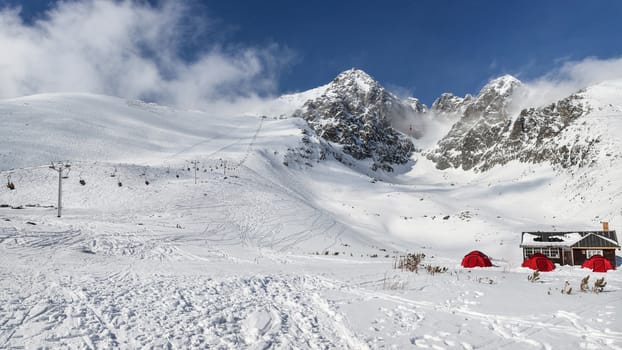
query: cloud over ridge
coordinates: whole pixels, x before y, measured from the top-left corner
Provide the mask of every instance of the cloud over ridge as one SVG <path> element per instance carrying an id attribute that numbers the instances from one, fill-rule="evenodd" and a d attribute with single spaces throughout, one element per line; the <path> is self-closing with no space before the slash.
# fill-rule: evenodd
<path id="1" fill-rule="evenodd" d="M 515 114 L 523 108 L 530 107 L 536 107 L 555 102 L 570 95 L 590 86 L 609 80 L 618 80 L 622 79 L 622 58 L 616 57 L 603 59 L 595 57 L 588 57 L 580 60 L 561 62 L 558 67 L 541 76 L 524 81 L 524 85 L 515 93 L 512 109 Z"/>
<path id="2" fill-rule="evenodd" d="M 136 1 L 83 0 L 67 2 L 59 2 L 42 17 L 30 23 L 24 22 L 17 8 L 0 9 L 0 98 L 9 98 L 45 92 L 87 92 L 154 101 L 186 108 L 218 109 L 228 103 L 244 105 L 261 100 L 261 96 L 274 92 L 279 71 L 291 57 L 291 52 L 275 44 L 259 47 L 229 46 L 213 41 L 189 59 L 182 57 L 180 44 L 196 34 L 209 39 L 209 33 L 193 33 L 193 31 L 209 31 L 209 26 L 203 26 L 184 2 L 167 1 L 155 6 Z"/>

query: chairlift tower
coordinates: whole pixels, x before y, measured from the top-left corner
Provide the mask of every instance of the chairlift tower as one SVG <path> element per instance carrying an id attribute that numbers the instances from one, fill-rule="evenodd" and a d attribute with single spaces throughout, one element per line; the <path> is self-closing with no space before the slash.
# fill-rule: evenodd
<path id="1" fill-rule="evenodd" d="M 58 171 L 59 176 L 58 187 L 58 203 L 57 208 L 58 210 L 57 217 L 61 217 L 62 203 L 62 185 L 63 173 L 66 171 L 68 175 L 71 165 L 67 162 L 61 162 L 63 161 L 55 163 L 53 161 L 51 165 L 49 168 L 53 170 Z"/>
<path id="2" fill-rule="evenodd" d="M 194 183 L 197 184 L 197 174 L 198 166 L 200 163 L 200 162 L 195 160 L 190 162 L 193 166 L 194 170 Z"/>

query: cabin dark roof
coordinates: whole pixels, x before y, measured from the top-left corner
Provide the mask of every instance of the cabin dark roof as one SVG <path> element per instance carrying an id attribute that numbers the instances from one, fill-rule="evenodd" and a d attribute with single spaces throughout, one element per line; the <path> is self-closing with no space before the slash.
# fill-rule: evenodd
<path id="1" fill-rule="evenodd" d="M 571 247 L 585 247 L 583 248 L 596 247 L 619 248 L 621 247 L 617 244 L 617 240 L 609 239 L 605 237 L 595 234 L 589 234 L 585 236 Z"/>
<path id="2" fill-rule="evenodd" d="M 522 235 L 521 247 L 526 246 L 559 246 L 583 248 L 620 248 L 617 238 L 616 231 L 577 231 L 555 232 L 546 232 L 538 231 L 536 232 L 523 232 Z"/>

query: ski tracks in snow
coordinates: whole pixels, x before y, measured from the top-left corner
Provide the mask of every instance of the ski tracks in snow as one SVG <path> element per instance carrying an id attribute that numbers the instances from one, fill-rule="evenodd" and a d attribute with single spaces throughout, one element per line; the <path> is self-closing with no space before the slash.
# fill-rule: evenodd
<path id="1" fill-rule="evenodd" d="M 327 301 L 318 294 L 324 286 L 323 281 L 315 277 L 283 275 L 238 276 L 224 278 L 188 277 L 155 275 L 150 278 L 121 274 L 115 278 L 107 278 L 77 281 L 57 276 L 52 279 L 45 277 L 38 281 L 28 297 L 19 296 L 23 291 L 4 289 L 0 319 L 0 347 L 39 345 L 54 347 L 89 348 L 205 348 L 212 347 L 221 349 L 256 348 L 288 349 L 292 348 L 323 349 L 328 348 L 359 349 L 364 347 L 343 323 L 342 316 L 334 312 Z"/>

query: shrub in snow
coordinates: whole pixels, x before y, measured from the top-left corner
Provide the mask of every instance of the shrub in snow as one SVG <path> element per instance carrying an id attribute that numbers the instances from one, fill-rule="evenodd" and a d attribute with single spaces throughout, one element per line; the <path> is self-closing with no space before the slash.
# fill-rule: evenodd
<path id="1" fill-rule="evenodd" d="M 570 287 L 570 283 L 567 281 L 565 281 L 565 284 L 561 291 L 562 294 L 565 294 L 570 295 L 572 292 L 572 287 Z"/>
<path id="2" fill-rule="evenodd" d="M 594 286 L 592 290 L 596 293 L 602 292 L 607 283 L 607 282 L 604 281 L 604 277 L 603 277 L 599 279 L 598 279 L 594 282 Z"/>
<path id="3" fill-rule="evenodd" d="M 439 266 L 426 265 L 425 269 L 429 274 L 434 275 L 438 273 L 443 273 L 448 271 L 448 268 Z"/>
<path id="4" fill-rule="evenodd" d="M 412 272 L 418 272 L 419 266 L 421 262 L 425 257 L 425 254 L 421 253 L 414 254 L 408 254 L 405 256 L 401 256 L 395 261 L 394 268 L 405 270 Z"/>
<path id="5" fill-rule="evenodd" d="M 588 275 L 581 280 L 580 286 L 580 290 L 583 292 L 587 292 L 591 291 L 595 293 L 599 293 L 602 292 L 607 284 L 607 282 L 605 282 L 604 277 L 595 280 L 592 288 L 589 287 L 589 278 L 590 276 Z M 566 294 L 570 294 L 569 292 Z M 563 290 L 562 293 L 564 292 Z"/>
<path id="6" fill-rule="evenodd" d="M 589 275 L 587 276 L 581 280 L 580 289 L 582 292 L 586 292 L 589 291 L 589 285 L 588 287 L 589 279 Z"/>
<path id="7" fill-rule="evenodd" d="M 532 274 L 528 276 L 528 280 L 531 282 L 534 282 L 539 281 L 540 276 L 540 272 L 537 270 L 535 270 Z"/>

